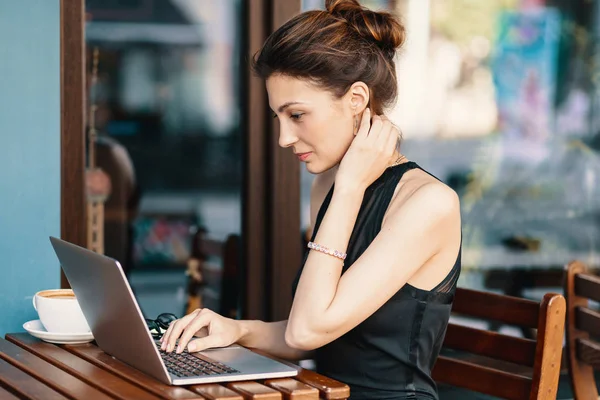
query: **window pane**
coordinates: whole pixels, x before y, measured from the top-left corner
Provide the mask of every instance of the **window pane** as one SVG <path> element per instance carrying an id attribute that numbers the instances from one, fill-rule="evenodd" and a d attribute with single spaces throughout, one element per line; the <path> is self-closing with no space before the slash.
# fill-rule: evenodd
<path id="1" fill-rule="evenodd" d="M 98 164 L 112 179 L 112 192 L 106 203 L 105 253 L 122 261 L 144 312 L 152 318 L 162 312 L 183 313 L 191 292 L 203 295 L 203 305 L 230 315 L 232 310 L 223 310 L 221 300 L 223 265 L 221 257 L 204 259 L 205 251 L 199 248 L 197 231 L 206 231 L 205 237 L 223 242 L 229 235 L 241 235 L 242 150 L 241 145 L 241 81 L 246 67 L 242 64 L 241 0 L 171 0 L 134 0 L 126 1 L 86 0 L 87 21 L 88 76 L 93 65 L 94 49 L 98 49 L 98 79 L 90 94 L 90 100 L 96 104 L 95 124 L 100 136 L 97 146 Z M 195 273 L 200 271 L 202 282 L 192 282 L 190 277 L 201 277 Z"/>

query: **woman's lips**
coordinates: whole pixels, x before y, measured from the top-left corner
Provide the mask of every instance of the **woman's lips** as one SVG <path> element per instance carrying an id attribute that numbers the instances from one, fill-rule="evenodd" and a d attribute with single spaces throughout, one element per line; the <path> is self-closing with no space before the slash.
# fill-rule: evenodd
<path id="1" fill-rule="evenodd" d="M 307 153 L 298 153 L 296 154 L 299 160 L 302 161 L 306 161 L 306 159 L 313 153 L 309 152 L 305 152 Z"/>

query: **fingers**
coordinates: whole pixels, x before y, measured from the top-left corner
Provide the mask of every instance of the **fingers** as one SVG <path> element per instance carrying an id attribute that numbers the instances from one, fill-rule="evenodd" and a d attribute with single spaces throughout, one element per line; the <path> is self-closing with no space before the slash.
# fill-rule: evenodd
<path id="1" fill-rule="evenodd" d="M 195 337 L 200 338 L 207 336 L 208 336 L 208 327 L 203 327 L 194 334 Z"/>
<path id="2" fill-rule="evenodd" d="M 375 115 L 371 117 L 371 110 L 367 107 L 363 113 L 357 136 L 366 139 L 367 137 L 374 141 L 381 148 L 388 148 L 389 137 L 395 134 L 393 125 L 389 119 L 384 115 Z"/>
<path id="3" fill-rule="evenodd" d="M 393 124 L 392 127 L 386 146 L 387 149 L 391 151 L 391 154 L 395 154 L 395 151 L 398 150 L 398 143 L 400 139 L 400 133 L 398 129 Z"/>
<path id="4" fill-rule="evenodd" d="M 168 340 L 173 330 L 174 326 L 177 321 L 177 320 L 170 323 L 168 328 L 167 330 L 162 336 L 160 340 L 161 344 L 161 349 L 164 350 L 165 350 L 168 343 Z"/>
<path id="5" fill-rule="evenodd" d="M 375 115 L 372 119 L 371 127 L 368 135 L 369 139 L 372 143 L 376 143 L 381 132 L 384 127 L 384 120 L 379 115 Z"/>
<path id="6" fill-rule="evenodd" d="M 394 135 L 393 131 L 394 127 L 387 117 L 383 116 L 381 118 L 382 123 L 381 128 L 377 136 L 375 146 L 382 151 L 383 155 L 391 155 L 394 150 L 390 151 L 389 141 L 390 143 L 390 137 Z"/>
<path id="7" fill-rule="evenodd" d="M 173 350 L 178 339 L 182 332 L 193 319 L 202 311 L 198 309 L 184 317 L 175 321 L 170 324 L 168 329 L 163 336 L 161 340 L 162 344 L 161 349 L 169 352 Z"/>
<path id="8" fill-rule="evenodd" d="M 395 152 L 398 150 L 398 142 L 399 132 L 397 128 L 390 122 L 390 128 L 385 141 L 383 144 L 384 148 L 384 152 L 391 157 L 396 157 L 399 155 Z"/>
<path id="9" fill-rule="evenodd" d="M 391 156 L 395 153 L 398 132 L 390 120 L 384 115 L 375 115 L 373 118 L 368 137 L 368 139 L 372 146 L 385 157 Z"/>
<path id="10" fill-rule="evenodd" d="M 221 347 L 221 343 L 219 337 L 215 335 L 211 335 L 191 341 L 188 345 L 188 352 L 196 352 L 205 350 L 210 348 Z"/>
<path id="11" fill-rule="evenodd" d="M 211 320 L 215 314 L 210 311 L 206 309 L 198 314 L 194 320 L 187 325 L 180 338 L 177 348 L 177 353 L 182 353 L 183 351 L 196 332 L 210 324 Z"/>
<path id="12" fill-rule="evenodd" d="M 361 121 L 358 132 L 356 136 L 358 138 L 360 138 L 365 139 L 369 134 L 369 132 L 371 128 L 371 112 L 369 108 L 366 108 L 362 115 Z"/>
<path id="13" fill-rule="evenodd" d="M 174 321 L 170 324 L 168 329 L 165 333 L 161 339 L 162 344 L 161 345 L 161 350 L 168 351 L 172 351 L 173 347 L 174 347 L 174 343 L 177 339 L 178 335 L 174 332 L 178 323 L 180 324 L 183 319 Z"/>

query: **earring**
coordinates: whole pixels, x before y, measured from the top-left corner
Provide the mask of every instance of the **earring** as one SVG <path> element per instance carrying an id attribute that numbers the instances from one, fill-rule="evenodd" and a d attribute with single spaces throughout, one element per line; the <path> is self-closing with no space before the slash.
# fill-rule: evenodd
<path id="1" fill-rule="evenodd" d="M 354 136 L 356 136 L 358 132 L 359 121 L 358 120 L 358 115 L 356 115 L 354 119 Z"/>

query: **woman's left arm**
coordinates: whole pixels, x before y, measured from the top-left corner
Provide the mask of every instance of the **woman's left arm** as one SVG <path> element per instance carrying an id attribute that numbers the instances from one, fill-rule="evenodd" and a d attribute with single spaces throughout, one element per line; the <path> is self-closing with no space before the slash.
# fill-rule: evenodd
<path id="1" fill-rule="evenodd" d="M 307 259 L 295 295 L 286 332 L 286 342 L 292 347 L 304 350 L 311 350 L 322 346 L 341 336 L 369 317 L 406 284 L 413 274 L 443 247 L 448 242 L 448 232 L 455 232 L 459 205 L 458 198 L 454 191 L 440 183 L 428 183 L 417 190 L 399 207 L 390 211 L 380 232 L 367 249 L 342 276 L 342 260 L 327 254 L 312 250 Z M 314 242 L 334 250 L 345 251 L 362 201 L 364 191 L 336 187 L 331 201 Z"/>
<path id="2" fill-rule="evenodd" d="M 292 307 L 286 332 L 286 342 L 292 347 L 307 350 L 318 348 L 341 336 L 369 317 L 407 283 L 411 276 L 447 243 L 448 233 L 455 231 L 459 205 L 458 199 L 454 191 L 439 183 L 429 183 L 419 189 L 398 208 L 390 212 L 380 232 L 367 249 L 342 276 L 342 261 L 330 255 L 312 250 L 307 259 L 297 289 Z M 334 250 L 345 251 L 365 192 L 335 188 L 332 200 L 320 226 L 315 242 Z"/>

